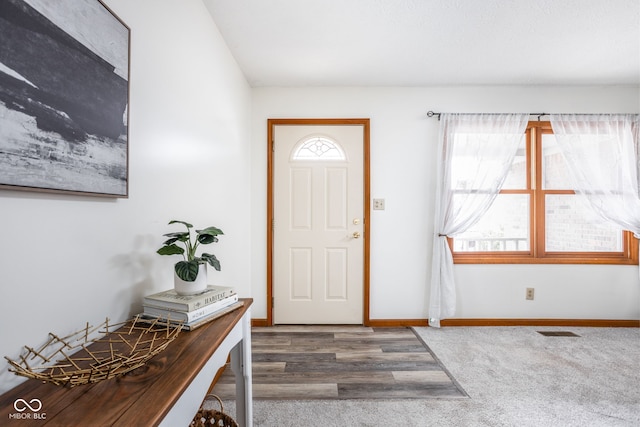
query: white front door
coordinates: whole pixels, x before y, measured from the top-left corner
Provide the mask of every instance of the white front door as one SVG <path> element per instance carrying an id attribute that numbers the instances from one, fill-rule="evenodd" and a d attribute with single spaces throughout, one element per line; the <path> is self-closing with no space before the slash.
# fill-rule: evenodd
<path id="1" fill-rule="evenodd" d="M 363 156 L 364 125 L 275 125 L 273 131 L 274 152 L 273 191 L 273 314 L 275 324 L 363 324 L 364 199 Z"/>

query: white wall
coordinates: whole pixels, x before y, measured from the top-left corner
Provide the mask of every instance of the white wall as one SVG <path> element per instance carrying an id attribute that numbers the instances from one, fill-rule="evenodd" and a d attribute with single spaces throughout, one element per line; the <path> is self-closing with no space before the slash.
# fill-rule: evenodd
<path id="1" fill-rule="evenodd" d="M 226 233 L 215 247 L 207 247 L 221 259 L 222 272 L 210 275 L 210 281 L 236 286 L 241 296 L 249 296 L 251 291 L 250 250 L 251 244 L 250 219 L 250 89 L 201 0 L 106 0 L 106 4 L 131 28 L 129 199 L 113 199 L 0 190 L 0 286 L 2 290 L 0 301 L 0 355 L 16 358 L 23 345 L 35 346 L 45 341 L 48 331 L 63 334 L 77 330 L 87 321 L 98 324 L 108 317 L 117 322 L 141 310 L 142 295 L 172 287 L 172 265 L 178 258 L 155 255 L 163 240 L 162 234 L 172 230 L 166 223 L 171 219 L 184 219 L 200 226 L 216 225 Z M 5 370 L 0 373 L 0 392 L 7 390 L 21 379 Z"/>
<path id="2" fill-rule="evenodd" d="M 438 120 L 425 116 L 428 110 L 448 112 L 598 112 L 639 113 L 640 91 L 638 87 L 469 87 L 388 88 L 254 88 L 253 93 L 252 132 L 253 255 L 253 277 L 254 317 L 266 317 L 265 279 L 266 155 L 267 118 L 371 118 L 371 180 L 372 198 L 386 198 L 386 211 L 371 211 L 371 319 L 426 319 L 428 307 L 435 184 L 435 153 L 438 134 Z M 566 318 L 589 319 L 640 319 L 640 289 L 638 267 L 619 266 L 537 265 L 457 265 L 455 271 L 458 288 L 457 318 Z M 536 287 L 535 301 L 525 301 L 525 287 Z"/>

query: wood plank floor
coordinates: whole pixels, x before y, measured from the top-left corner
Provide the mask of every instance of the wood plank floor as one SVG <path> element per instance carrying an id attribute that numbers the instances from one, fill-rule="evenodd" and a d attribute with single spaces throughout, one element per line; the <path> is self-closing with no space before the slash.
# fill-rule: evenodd
<path id="1" fill-rule="evenodd" d="M 253 399 L 293 400 L 316 399 L 414 399 L 437 398 L 462 398 L 467 396 L 423 343 L 410 328 L 371 328 L 355 326 L 278 326 L 266 328 L 252 328 Z M 227 367 L 212 392 L 224 400 L 233 400 L 235 396 L 234 373 Z"/>

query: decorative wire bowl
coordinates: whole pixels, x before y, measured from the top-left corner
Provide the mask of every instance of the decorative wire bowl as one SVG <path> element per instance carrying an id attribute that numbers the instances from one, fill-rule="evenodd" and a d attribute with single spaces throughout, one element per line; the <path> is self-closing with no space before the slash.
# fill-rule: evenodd
<path id="1" fill-rule="evenodd" d="M 72 387 L 78 385 L 93 383 L 123 375 L 143 365 L 154 356 L 164 350 L 180 333 L 181 325 L 144 321 L 137 316 L 125 322 L 110 324 L 108 318 L 100 325 L 96 327 L 86 324 L 85 328 L 62 338 L 50 332 L 48 341 L 38 349 L 25 346 L 26 352 L 19 356 L 18 362 L 5 357 L 11 366 L 9 370 L 17 375 L 52 383 L 56 385 Z"/>

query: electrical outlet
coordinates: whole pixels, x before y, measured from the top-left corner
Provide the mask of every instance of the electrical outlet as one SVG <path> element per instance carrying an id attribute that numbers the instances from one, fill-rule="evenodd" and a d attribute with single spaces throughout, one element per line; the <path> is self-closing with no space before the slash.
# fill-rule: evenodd
<path id="1" fill-rule="evenodd" d="M 373 209 L 376 210 L 384 210 L 385 208 L 385 199 L 373 199 Z"/>
<path id="2" fill-rule="evenodd" d="M 534 300 L 534 288 L 526 288 L 526 300 Z"/>

